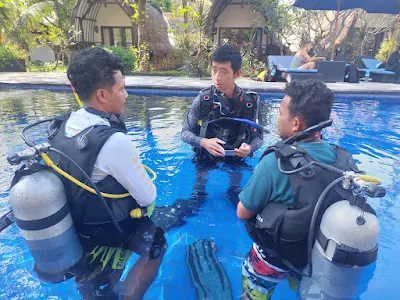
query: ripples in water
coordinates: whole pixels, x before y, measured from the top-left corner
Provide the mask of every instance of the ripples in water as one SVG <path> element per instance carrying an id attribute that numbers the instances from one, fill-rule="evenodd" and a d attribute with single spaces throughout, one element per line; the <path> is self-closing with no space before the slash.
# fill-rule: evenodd
<path id="1" fill-rule="evenodd" d="M 400 167 L 399 155 L 400 143 L 400 107 L 396 100 L 378 101 L 369 100 L 365 101 L 345 99 L 336 102 L 332 115 L 334 125 L 322 133 L 326 139 L 347 149 L 353 153 L 361 169 L 380 178 L 388 189 L 388 195 L 383 199 L 371 199 L 370 203 L 376 209 L 381 228 L 379 257 L 369 289 L 362 295 L 361 299 L 395 299 L 400 293 L 400 288 L 396 283 L 400 275 L 400 208 L 399 201 L 400 187 L 399 183 Z M 234 209 L 224 193 L 229 185 L 227 173 L 233 171 L 223 168 L 207 173 L 209 181 L 207 188 L 208 199 L 197 215 L 188 219 L 185 226 L 170 231 L 167 236 L 169 247 L 158 277 L 148 295 L 149 299 L 176 299 L 183 295 L 188 299 L 194 299 L 195 295 L 184 260 L 186 245 L 199 238 L 214 238 L 219 250 L 219 258 L 229 274 L 235 298 L 241 294 L 240 264 L 251 243 L 241 221 L 237 220 Z M 139 149 L 143 161 L 157 172 L 158 205 L 171 204 L 177 199 L 189 197 L 193 190 L 195 169 L 191 160 L 192 154 L 191 148 L 180 140 L 181 125 L 192 102 L 190 98 L 149 96 L 130 96 L 126 102 L 125 117 L 128 130 L 134 146 Z M 26 148 L 18 134 L 23 127 L 35 121 L 77 108 L 73 95 L 68 93 L 53 93 L 46 91 L 11 90 L 0 92 L 0 213 L 8 212 L 8 189 L 15 167 L 11 167 L 5 159 L 10 152 Z M 77 299 L 76 288 L 71 281 L 54 286 L 41 283 L 31 274 L 32 260 L 19 234 L 16 226 L 12 225 L 0 235 L 0 299 L 40 298 L 57 299 Z M 276 120 L 278 116 L 279 99 L 265 99 L 262 104 L 263 123 L 271 132 L 265 139 L 264 145 L 248 163 L 254 167 L 263 150 L 278 140 Z M 294 299 L 294 294 L 284 285 L 279 285 L 273 299 Z M 41 140 L 45 133 L 45 125 L 29 132 L 30 139 Z M 251 175 L 251 168 L 243 170 L 243 185 Z"/>

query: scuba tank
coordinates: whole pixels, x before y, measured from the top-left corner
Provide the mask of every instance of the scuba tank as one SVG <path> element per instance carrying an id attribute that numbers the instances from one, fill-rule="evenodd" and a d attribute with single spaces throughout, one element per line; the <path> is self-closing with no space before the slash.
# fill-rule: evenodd
<path id="1" fill-rule="evenodd" d="M 29 249 L 35 264 L 35 270 L 41 280 L 45 282 L 56 283 L 65 280 L 66 273 L 75 265 L 80 261 L 84 253 L 77 236 L 71 215 L 68 208 L 66 193 L 61 179 L 56 175 L 37 162 L 35 162 L 29 166 L 25 165 L 17 171 L 13 179 L 12 186 L 10 193 L 10 201 L 14 214 L 15 221 L 20 230 L 20 233 Z M 14 164 L 22 160 L 27 151 L 26 150 L 9 157 L 9 162 Z"/>
<path id="2" fill-rule="evenodd" d="M 386 193 L 385 189 L 378 185 L 373 185 L 354 177 L 351 181 L 354 199 L 339 201 L 329 206 L 323 215 L 321 221 L 311 253 L 311 259 L 312 273 L 310 277 L 303 276 L 299 289 L 299 293 L 302 299 L 352 299 L 366 290 L 368 285 L 360 286 L 361 277 L 373 272 L 365 272 L 377 260 L 379 228 L 379 222 L 373 211 L 367 211 L 366 197 L 383 197 Z M 347 183 L 343 182 L 345 188 Z"/>

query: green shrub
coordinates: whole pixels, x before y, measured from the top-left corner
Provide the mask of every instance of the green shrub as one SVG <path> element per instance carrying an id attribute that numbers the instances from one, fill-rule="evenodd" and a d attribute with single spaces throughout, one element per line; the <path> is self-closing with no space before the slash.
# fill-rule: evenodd
<path id="1" fill-rule="evenodd" d="M 59 61 L 56 68 L 56 62 L 47 62 L 35 61 L 31 62 L 28 62 L 27 66 L 27 70 L 30 72 L 66 72 L 67 68 L 68 67 L 63 64 L 64 63 Z"/>
<path id="2" fill-rule="evenodd" d="M 257 77 L 257 75 L 266 69 L 266 67 L 264 63 L 256 59 L 254 55 L 250 54 L 250 52 L 246 52 L 244 55 L 242 51 L 242 64 L 241 75 L 244 77 L 252 78 Z"/>
<path id="3" fill-rule="evenodd" d="M 210 57 L 215 47 L 209 39 L 203 36 L 200 40 L 200 34 L 182 34 L 176 36 L 177 42 L 177 50 L 174 52 L 175 60 L 179 66 L 180 62 L 182 65 L 182 69 L 185 75 L 191 77 L 206 77 L 210 76 Z"/>
<path id="4" fill-rule="evenodd" d="M 136 56 L 135 55 L 132 49 L 119 46 L 104 46 L 103 48 L 115 54 L 121 58 L 124 68 L 125 73 L 130 74 L 128 73 L 132 73 L 135 69 Z"/>
<path id="5" fill-rule="evenodd" d="M 0 45 L 0 67 L 5 67 L 9 66 L 11 61 L 13 61 L 17 59 L 25 59 L 26 57 L 26 55 L 21 51 L 15 48 L 10 47 L 8 46 L 4 46 Z"/>
<path id="6" fill-rule="evenodd" d="M 380 48 L 377 54 L 376 55 L 376 59 L 377 59 L 383 62 L 387 62 L 387 61 L 392 53 L 395 52 L 398 46 L 398 44 L 394 38 L 392 37 L 388 37 L 388 38 L 384 40 L 381 44 Z"/>

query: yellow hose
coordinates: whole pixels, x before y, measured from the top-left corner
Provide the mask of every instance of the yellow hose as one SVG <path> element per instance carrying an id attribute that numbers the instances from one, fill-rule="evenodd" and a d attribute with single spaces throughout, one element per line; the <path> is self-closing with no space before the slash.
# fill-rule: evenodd
<path id="1" fill-rule="evenodd" d="M 381 184 L 381 181 L 378 179 L 374 177 L 369 175 L 357 174 L 357 178 L 358 177 L 363 180 L 369 183 L 376 184 Z"/>
<path id="2" fill-rule="evenodd" d="M 78 103 L 80 107 L 83 107 L 83 104 L 80 99 L 77 93 L 73 90 L 73 92 L 75 96 L 75 98 Z"/>
<path id="3" fill-rule="evenodd" d="M 54 170 L 58 173 L 85 190 L 94 194 L 97 194 L 95 190 L 92 188 L 83 183 L 60 168 L 54 164 L 54 163 L 47 154 L 45 154 L 45 153 L 41 155 L 45 164 L 52 168 Z M 119 199 L 129 197 L 130 195 L 129 193 L 121 194 L 114 194 L 102 193 L 101 191 L 101 195 L 104 197 L 112 199 Z M 144 166 L 148 170 L 153 174 L 153 178 L 150 179 L 153 181 L 157 178 L 155 172 L 148 167 Z"/>

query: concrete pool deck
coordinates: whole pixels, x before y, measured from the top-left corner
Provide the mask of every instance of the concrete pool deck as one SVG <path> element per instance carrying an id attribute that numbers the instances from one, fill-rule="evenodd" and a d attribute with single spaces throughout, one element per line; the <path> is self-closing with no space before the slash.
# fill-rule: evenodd
<path id="1" fill-rule="evenodd" d="M 197 78 L 162 76 L 126 76 L 126 85 L 129 91 L 134 93 L 137 90 L 160 90 L 196 92 L 211 85 L 212 82 L 210 78 L 201 79 Z M 69 82 L 65 73 L 9 73 L 5 72 L 0 74 L 0 90 L 3 89 L 33 88 L 31 89 L 46 88 L 52 89 L 56 88 L 69 88 Z M 333 90 L 336 94 L 359 94 L 400 96 L 400 84 L 370 82 L 366 83 L 362 82 L 355 84 L 342 82 L 338 83 L 327 83 L 328 87 Z M 252 90 L 261 93 L 282 93 L 286 83 L 274 82 L 259 82 L 243 78 L 241 78 L 236 81 L 239 86 L 247 90 Z"/>

